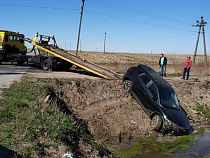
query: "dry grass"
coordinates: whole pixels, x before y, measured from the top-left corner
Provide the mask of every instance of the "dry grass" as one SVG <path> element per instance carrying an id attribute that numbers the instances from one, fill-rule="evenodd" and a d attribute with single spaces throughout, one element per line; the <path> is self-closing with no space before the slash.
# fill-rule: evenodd
<path id="1" fill-rule="evenodd" d="M 83 51 L 85 52 L 79 52 L 79 56 L 84 59 L 102 66 L 110 70 L 120 73 L 124 73 L 128 68 L 128 67 L 135 66 L 139 64 L 145 64 L 150 66 L 157 71 L 160 71 L 160 68 L 158 64 L 159 60 L 160 54 L 155 54 L 135 53 L 116 53 L 108 52 L 110 53 Z M 167 70 L 167 74 L 176 75 L 181 75 L 183 71 L 183 68 L 184 62 L 189 54 L 165 54 L 168 60 Z M 210 74 L 210 66 L 209 66 L 204 65 L 204 56 L 197 56 L 196 59 L 196 63 L 192 66 L 190 74 L 193 75 L 209 76 Z M 210 59 L 210 55 L 208 55 L 208 59 Z M 208 60 L 209 65 L 210 65 L 210 60 Z M 189 55 L 192 57 L 193 59 L 193 55 Z"/>

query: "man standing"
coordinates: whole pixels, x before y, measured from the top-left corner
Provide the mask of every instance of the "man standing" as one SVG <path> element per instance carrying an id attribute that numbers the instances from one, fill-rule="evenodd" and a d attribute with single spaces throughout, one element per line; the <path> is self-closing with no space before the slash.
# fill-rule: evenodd
<path id="1" fill-rule="evenodd" d="M 183 77 L 182 79 L 185 79 L 185 75 L 187 71 L 187 79 L 186 77 L 187 81 L 189 78 L 189 74 L 192 63 L 192 59 L 191 61 L 190 56 L 188 56 L 187 59 L 184 64 Z"/>
<path id="2" fill-rule="evenodd" d="M 163 74 L 166 78 L 166 72 L 167 58 L 163 56 L 165 55 L 163 54 L 162 53 L 159 61 L 159 64 L 161 68 L 161 76 L 163 76 Z"/>

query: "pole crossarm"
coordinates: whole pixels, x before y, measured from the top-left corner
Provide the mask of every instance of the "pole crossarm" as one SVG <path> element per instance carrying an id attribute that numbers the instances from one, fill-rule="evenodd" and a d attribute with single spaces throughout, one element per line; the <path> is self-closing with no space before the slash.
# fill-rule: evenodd
<path id="1" fill-rule="evenodd" d="M 197 24 L 198 25 L 194 25 L 192 26 L 199 27 L 199 28 L 196 44 L 194 53 L 193 62 L 194 64 L 195 62 L 196 56 L 199 40 L 200 35 L 201 31 L 201 27 L 202 29 L 203 38 L 204 50 L 204 60 L 205 64 L 208 64 L 207 59 L 206 46 L 205 39 L 205 35 L 204 26 L 208 23 L 204 21 L 203 18 L 202 16 L 200 22 L 198 21 L 200 20 L 196 20 Z"/>

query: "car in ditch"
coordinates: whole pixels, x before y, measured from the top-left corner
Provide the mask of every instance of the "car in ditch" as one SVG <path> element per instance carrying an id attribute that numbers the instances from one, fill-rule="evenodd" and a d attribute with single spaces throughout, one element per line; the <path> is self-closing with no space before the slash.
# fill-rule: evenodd
<path id="1" fill-rule="evenodd" d="M 127 70 L 123 76 L 123 85 L 126 90 L 131 93 L 138 102 L 147 115 L 151 118 L 151 126 L 154 130 L 159 131 L 165 133 L 171 132 L 175 134 L 175 133 L 179 135 L 186 134 L 190 134 L 193 130 L 193 129 L 187 116 L 187 114 L 180 104 L 176 94 L 174 90 L 170 84 L 152 68 L 146 65 L 141 65 L 141 64 L 135 67 L 131 67 Z"/>

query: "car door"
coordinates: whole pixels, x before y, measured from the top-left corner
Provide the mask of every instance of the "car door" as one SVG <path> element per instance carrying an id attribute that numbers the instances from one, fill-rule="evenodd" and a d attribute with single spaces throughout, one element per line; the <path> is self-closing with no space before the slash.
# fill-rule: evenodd
<path id="1" fill-rule="evenodd" d="M 146 86 L 148 90 L 148 95 L 150 99 L 150 103 L 151 103 L 149 107 L 151 111 L 156 111 L 157 107 L 157 105 L 159 102 L 159 94 L 158 89 L 154 82 L 152 81 L 150 81 Z"/>
<path id="2" fill-rule="evenodd" d="M 150 111 L 154 109 L 154 102 L 152 98 L 152 95 L 148 88 L 152 85 L 153 81 L 151 79 L 147 74 L 143 73 L 144 74 L 140 74 L 139 77 L 140 81 L 142 85 L 142 89 L 141 92 L 138 92 L 138 95 L 140 99 L 143 104 L 144 107 Z"/>

